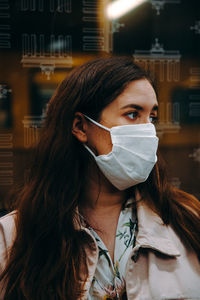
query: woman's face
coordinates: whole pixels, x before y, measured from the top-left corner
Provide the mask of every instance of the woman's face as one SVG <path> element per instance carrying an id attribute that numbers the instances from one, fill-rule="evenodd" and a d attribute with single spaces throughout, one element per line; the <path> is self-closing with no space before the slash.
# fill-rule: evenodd
<path id="1" fill-rule="evenodd" d="M 103 110 L 101 114 L 99 123 L 109 128 L 122 125 L 140 124 L 153 122 L 157 119 L 158 109 L 158 104 L 156 95 L 154 90 L 152 86 L 147 79 L 141 79 L 136 81 L 131 82 L 123 92 L 112 102 Z M 112 144 L 111 140 L 110 133 L 87 120 L 88 125 L 86 130 L 87 140 L 87 144 L 90 148 L 97 155 L 105 154 L 109 153 L 112 149 Z"/>
<path id="2" fill-rule="evenodd" d="M 116 126 L 124 125 L 137 124 L 148 123 L 152 122 L 157 119 L 158 105 L 156 95 L 154 90 L 152 86 L 147 79 L 141 79 L 131 82 L 121 94 L 103 110 L 101 114 L 99 123 L 109 128 Z M 96 155 L 107 154 L 112 150 L 112 144 L 110 134 L 110 132 L 97 126 L 84 117 L 78 112 L 73 125 L 73 133 L 79 140 L 87 145 Z M 82 118 L 82 125 L 80 125 L 80 118 Z"/>

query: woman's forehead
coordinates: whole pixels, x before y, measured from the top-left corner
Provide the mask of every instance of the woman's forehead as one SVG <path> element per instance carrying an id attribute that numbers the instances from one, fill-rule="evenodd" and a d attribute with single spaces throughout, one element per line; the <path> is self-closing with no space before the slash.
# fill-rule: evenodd
<path id="1" fill-rule="evenodd" d="M 112 102 L 106 107 L 112 109 L 115 107 L 120 109 L 125 108 L 129 106 L 137 106 L 145 107 L 149 109 L 157 108 L 158 105 L 157 98 L 156 94 L 152 86 L 147 79 L 141 79 L 132 82 L 128 84 L 128 85 L 122 93 Z"/>

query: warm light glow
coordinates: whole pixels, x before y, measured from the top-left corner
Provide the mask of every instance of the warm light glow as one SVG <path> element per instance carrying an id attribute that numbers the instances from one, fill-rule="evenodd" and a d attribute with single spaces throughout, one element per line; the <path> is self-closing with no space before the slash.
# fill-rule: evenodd
<path id="1" fill-rule="evenodd" d="M 133 9 L 145 2 L 148 0 L 116 0 L 116 1 L 111 3 L 107 6 L 106 13 L 108 18 L 111 19 L 115 19 L 120 17 L 128 12 Z"/>

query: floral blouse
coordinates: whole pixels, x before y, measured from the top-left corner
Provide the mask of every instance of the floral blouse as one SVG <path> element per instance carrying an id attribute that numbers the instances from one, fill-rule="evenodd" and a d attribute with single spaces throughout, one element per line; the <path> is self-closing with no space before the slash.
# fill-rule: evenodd
<path id="1" fill-rule="evenodd" d="M 95 238 L 97 242 L 99 250 L 99 257 L 97 266 L 94 277 L 93 276 L 92 284 L 89 291 L 88 300 L 110 300 L 119 299 L 123 300 L 127 299 L 126 295 L 125 280 L 125 276 L 126 264 L 130 253 L 135 244 L 135 241 L 137 229 L 137 220 L 136 215 L 131 204 L 134 201 L 130 198 L 126 203 L 125 207 L 122 208 L 118 221 L 117 229 L 116 234 L 114 256 L 114 264 L 109 254 L 108 250 L 101 239 L 95 231 L 91 228 L 89 228 L 91 232 Z"/>

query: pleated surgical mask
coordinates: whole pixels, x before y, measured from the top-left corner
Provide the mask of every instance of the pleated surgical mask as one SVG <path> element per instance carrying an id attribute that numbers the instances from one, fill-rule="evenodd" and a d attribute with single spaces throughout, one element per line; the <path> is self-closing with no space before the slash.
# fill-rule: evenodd
<path id="1" fill-rule="evenodd" d="M 155 126 L 151 123 L 129 125 L 115 126 L 111 128 L 108 128 L 100 124 L 84 114 L 84 116 L 89 120 L 96 125 L 110 132 L 111 140 L 113 145 L 110 153 L 96 156 L 88 146 L 84 144 L 84 147 L 88 150 L 95 160 L 98 166 L 107 179 L 119 190 L 124 190 L 140 183 L 146 181 L 157 160 L 158 137 L 156 135 Z"/>

